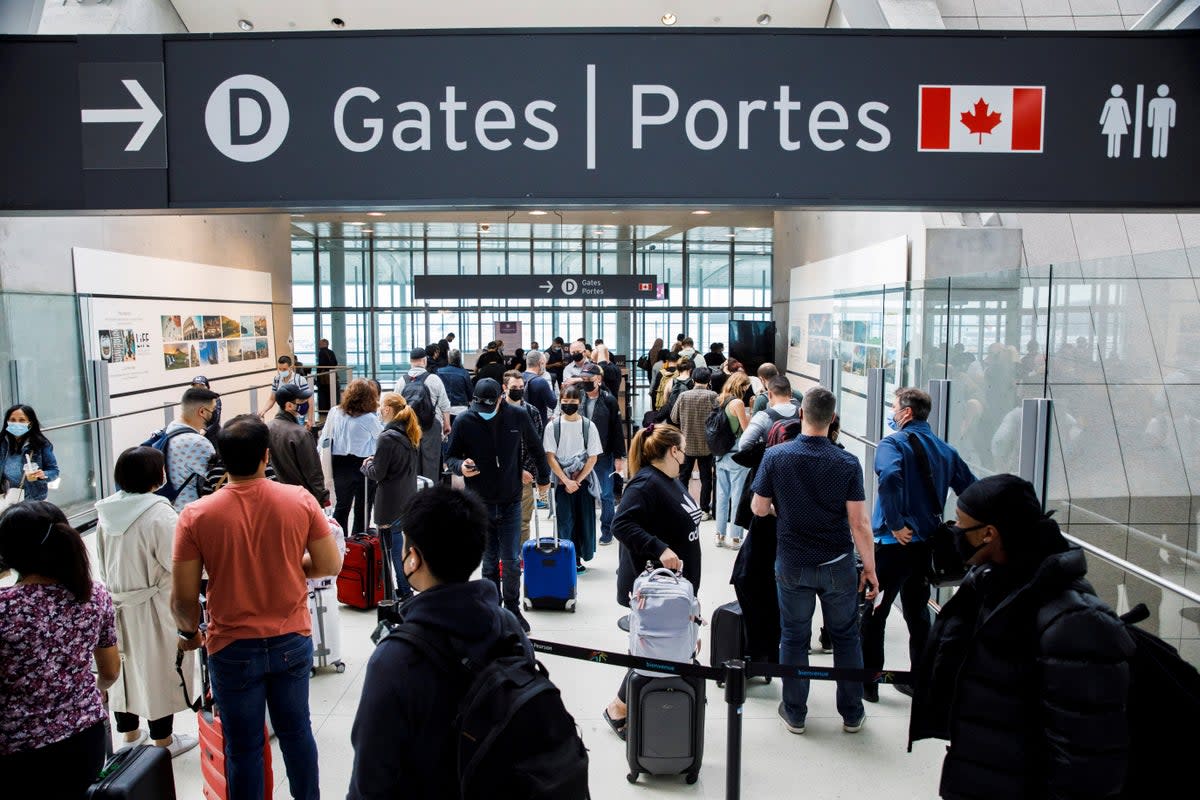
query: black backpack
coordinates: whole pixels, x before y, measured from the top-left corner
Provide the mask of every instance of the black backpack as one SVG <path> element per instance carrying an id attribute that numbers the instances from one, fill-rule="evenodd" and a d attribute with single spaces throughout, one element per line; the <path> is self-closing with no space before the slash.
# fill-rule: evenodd
<path id="1" fill-rule="evenodd" d="M 466 688 L 453 721 L 460 800 L 585 800 L 590 797 L 588 786 L 588 756 L 574 720 L 564 708 L 559 690 L 550 680 L 544 665 L 527 657 L 520 637 L 514 634 L 496 642 L 485 663 L 477 664 L 461 656 L 453 641 L 438 632 L 413 623 L 401 623 L 387 636 L 411 643 L 433 661 L 445 674 L 459 676 Z"/>
<path id="2" fill-rule="evenodd" d="M 169 501 L 173 503 L 186 487 L 195 480 L 199 488 L 203 482 L 204 476 L 194 472 L 188 475 L 181 485 L 176 487 L 171 479 L 168 457 L 170 444 L 173 439 L 180 435 L 189 433 L 204 436 L 191 427 L 183 427 L 169 432 L 164 429 L 157 431 L 140 445 L 153 448 L 162 452 L 165 465 L 165 483 L 153 493 L 164 497 Z"/>
<path id="3" fill-rule="evenodd" d="M 426 383 L 431 373 L 427 371 L 417 376 L 406 378 L 401 393 L 409 407 L 412 408 L 422 429 L 427 429 L 433 424 L 435 417 L 435 410 L 432 399 L 432 395 Z"/>
<path id="4" fill-rule="evenodd" d="M 728 405 L 735 398 L 729 398 L 710 412 L 705 422 L 705 437 L 709 448 L 714 456 L 721 457 L 730 452 L 736 445 L 737 440 L 727 416 L 726 411 Z"/>
<path id="5" fill-rule="evenodd" d="M 1127 776 L 1122 796 L 1128 799 L 1165 796 L 1168 789 L 1177 795 L 1178 765 L 1190 763 L 1194 755 L 1194 740 L 1184 732 L 1200 712 L 1200 672 L 1182 658 L 1174 647 L 1134 624 L 1150 616 L 1146 604 L 1139 604 L 1121 617 L 1137 649 L 1129 663 L 1131 683 L 1126 708 L 1130 746 Z"/>

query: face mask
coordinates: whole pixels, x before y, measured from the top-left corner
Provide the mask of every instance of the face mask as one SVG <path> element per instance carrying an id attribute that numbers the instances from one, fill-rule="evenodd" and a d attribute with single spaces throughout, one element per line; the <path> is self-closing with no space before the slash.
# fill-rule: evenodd
<path id="1" fill-rule="evenodd" d="M 581 353 L 574 353 L 571 357 L 573 361 L 577 363 L 582 361 L 585 356 Z"/>
<path id="2" fill-rule="evenodd" d="M 411 578 L 411 576 L 419 569 L 413 569 L 411 572 L 407 569 L 409 561 L 409 556 L 411 553 L 410 549 L 410 553 L 406 553 L 404 558 L 403 565 L 403 573 L 406 580 Z"/>
<path id="3" fill-rule="evenodd" d="M 954 539 L 955 548 L 965 564 L 986 545 L 983 541 L 978 545 L 972 545 L 966 535 L 967 532 L 981 529 L 987 525 L 972 526 L 974 527 L 964 529 L 952 524 L 948 524 Z"/>
<path id="4" fill-rule="evenodd" d="M 571 416 L 577 413 L 579 409 L 579 403 L 567 403 L 563 404 L 559 404 L 563 414 L 567 416 Z"/>
<path id="5" fill-rule="evenodd" d="M 579 383 L 584 392 L 592 392 L 595 388 L 595 383 L 591 381 L 588 381 Z"/>
<path id="6" fill-rule="evenodd" d="M 895 418 L 896 417 L 888 417 L 887 424 L 889 428 L 893 431 L 900 431 L 901 429 Z"/>
<path id="7" fill-rule="evenodd" d="M 7 424 L 7 431 L 15 437 L 19 438 L 27 434 L 30 429 L 28 424 L 15 422 L 11 422 Z"/>
<path id="8" fill-rule="evenodd" d="M 481 418 L 485 420 L 490 420 L 495 417 L 498 412 L 498 409 L 488 412 L 478 411 Z"/>
<path id="9" fill-rule="evenodd" d="M 508 399 L 514 402 L 519 402 L 523 399 L 524 393 L 524 389 L 510 389 L 508 392 Z"/>
<path id="10" fill-rule="evenodd" d="M 280 371 L 279 376 L 283 381 L 289 380 L 292 376 L 292 372 L 289 370 L 285 371 Z"/>

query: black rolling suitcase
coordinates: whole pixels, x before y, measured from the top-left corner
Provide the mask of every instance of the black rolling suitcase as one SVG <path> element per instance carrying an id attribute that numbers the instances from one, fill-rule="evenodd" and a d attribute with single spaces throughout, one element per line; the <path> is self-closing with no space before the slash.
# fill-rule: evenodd
<path id="1" fill-rule="evenodd" d="M 665 775 L 685 774 L 687 784 L 693 784 L 697 781 L 702 761 L 706 696 L 704 680 L 677 676 L 651 677 L 634 672 L 629 675 L 626 747 L 629 770 L 627 778 L 633 784 L 640 774 Z"/>
<path id="2" fill-rule="evenodd" d="M 721 668 L 726 661 L 737 659 L 745 661 L 752 660 L 748 650 L 748 641 L 746 624 L 740 603 L 736 601 L 720 606 L 714 611 L 711 622 L 710 653 L 710 666 Z M 761 681 L 769 684 L 772 680 L 765 676 Z M 724 686 L 723 682 L 717 682 L 718 687 Z"/>
<path id="3" fill-rule="evenodd" d="M 125 749 L 110 757 L 96 782 L 90 787 L 86 796 L 90 800 L 175 800 L 176 796 L 171 757 L 167 749 L 148 745 L 142 745 Z"/>

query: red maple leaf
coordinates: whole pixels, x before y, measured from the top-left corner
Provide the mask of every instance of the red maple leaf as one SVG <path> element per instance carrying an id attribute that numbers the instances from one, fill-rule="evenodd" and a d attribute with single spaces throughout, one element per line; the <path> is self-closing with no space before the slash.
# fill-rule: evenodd
<path id="1" fill-rule="evenodd" d="M 966 112 L 961 112 L 961 121 L 971 132 L 979 135 L 979 143 L 982 144 L 982 134 L 991 134 L 993 130 L 1001 121 L 1001 115 L 997 112 L 989 113 L 989 105 L 981 98 L 974 106 L 974 111 L 970 113 Z"/>

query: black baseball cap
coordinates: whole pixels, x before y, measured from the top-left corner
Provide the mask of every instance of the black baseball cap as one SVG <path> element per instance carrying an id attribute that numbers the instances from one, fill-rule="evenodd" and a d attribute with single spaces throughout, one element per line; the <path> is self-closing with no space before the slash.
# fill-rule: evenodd
<path id="1" fill-rule="evenodd" d="M 474 403 L 480 408 L 486 411 L 489 411 L 495 408 L 501 395 L 501 386 L 495 379 L 489 378 L 484 378 L 479 381 L 475 387 L 473 399 Z"/>
<path id="2" fill-rule="evenodd" d="M 312 391 L 308 388 L 289 383 L 281 385 L 275 392 L 276 403 L 281 407 L 288 402 L 298 402 L 312 398 Z"/>
<path id="3" fill-rule="evenodd" d="M 412 361 L 429 358 L 425 349 L 419 347 L 413 349 L 410 353 L 410 361 Z"/>
<path id="4" fill-rule="evenodd" d="M 598 364 L 590 363 L 582 368 L 581 373 L 582 375 L 603 376 L 603 369 Z"/>
<path id="5" fill-rule="evenodd" d="M 204 376 L 200 375 L 193 378 L 191 382 L 193 386 L 198 384 L 202 385 L 206 388 L 209 388 L 209 380 Z"/>

